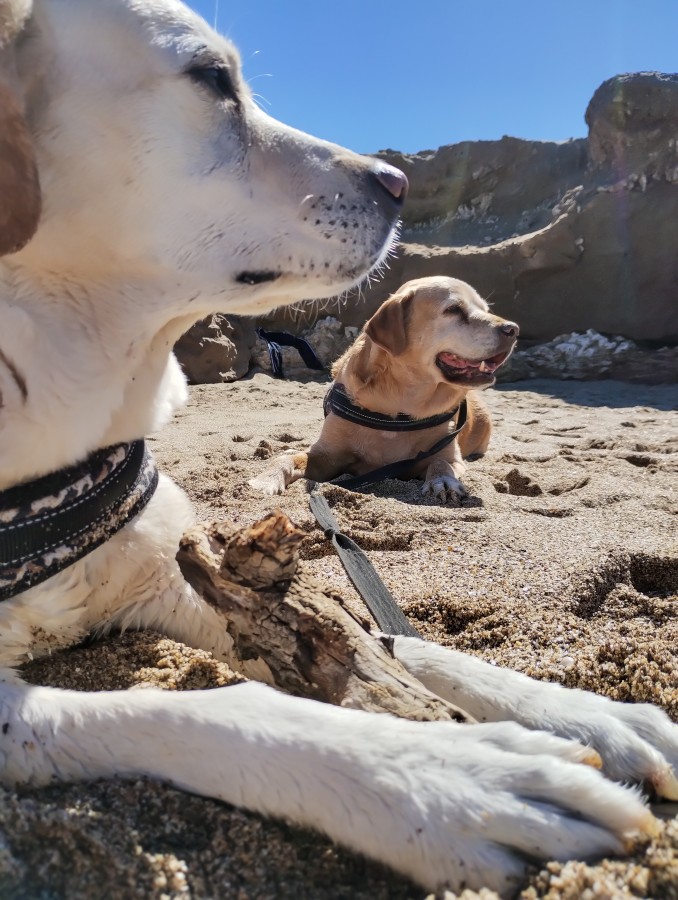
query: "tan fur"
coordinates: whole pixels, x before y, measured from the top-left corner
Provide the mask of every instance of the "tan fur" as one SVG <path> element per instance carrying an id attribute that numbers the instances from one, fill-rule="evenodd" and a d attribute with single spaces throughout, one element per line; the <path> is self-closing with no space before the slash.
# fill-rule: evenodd
<path id="1" fill-rule="evenodd" d="M 344 386 L 355 405 L 393 417 L 401 412 L 420 419 L 453 409 L 466 397 L 468 408 L 467 423 L 460 435 L 439 454 L 412 467 L 410 477 L 424 477 L 424 491 L 440 497 L 465 494 L 460 481 L 465 469 L 463 458 L 486 452 L 491 434 L 490 414 L 478 393 L 469 386 L 448 381 L 436 363 L 437 354 L 447 352 L 476 361 L 513 350 L 519 327 L 489 312 L 487 305 L 472 287 L 458 279 L 435 277 L 410 281 L 384 303 L 366 325 L 358 339 L 332 367 L 333 379 Z M 300 477 L 325 482 L 345 473 L 360 475 L 394 461 L 410 458 L 434 445 L 450 429 L 448 424 L 414 432 L 388 432 L 357 425 L 330 413 L 324 422 L 320 437 L 305 456 L 283 457 L 249 484 L 272 494 L 280 492 Z M 481 389 L 495 381 L 489 377 Z"/>

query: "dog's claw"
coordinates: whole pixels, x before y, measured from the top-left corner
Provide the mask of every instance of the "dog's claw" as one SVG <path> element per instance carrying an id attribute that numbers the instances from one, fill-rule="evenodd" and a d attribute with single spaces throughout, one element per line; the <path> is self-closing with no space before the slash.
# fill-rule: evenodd
<path id="1" fill-rule="evenodd" d="M 598 752 L 592 748 L 587 748 L 586 755 L 581 760 L 582 763 L 602 771 L 603 766 L 603 762 L 602 758 Z"/>
<path id="2" fill-rule="evenodd" d="M 625 853 L 632 853 L 637 848 L 638 842 L 644 838 L 656 838 L 660 833 L 662 829 L 662 824 L 648 808 L 645 815 L 638 823 L 636 832 L 631 833 L 623 837 L 623 842 Z"/>
<path id="3" fill-rule="evenodd" d="M 425 482 L 422 488 L 422 494 L 426 496 L 431 495 L 442 501 L 453 500 L 459 501 L 466 497 L 467 493 L 462 483 L 453 477 L 447 476 L 439 476 Z"/>
<path id="4" fill-rule="evenodd" d="M 659 772 L 651 778 L 652 785 L 658 796 L 670 801 L 678 801 L 678 779 L 673 769 L 669 765 L 666 768 Z"/>

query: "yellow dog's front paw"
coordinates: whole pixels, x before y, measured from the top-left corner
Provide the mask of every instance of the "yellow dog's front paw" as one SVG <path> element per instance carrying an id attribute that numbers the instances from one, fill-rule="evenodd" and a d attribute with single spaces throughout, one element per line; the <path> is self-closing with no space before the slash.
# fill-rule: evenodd
<path id="1" fill-rule="evenodd" d="M 426 480 L 422 488 L 422 494 L 426 496 L 431 496 L 443 502 L 452 501 L 459 501 L 467 496 L 467 491 L 461 482 L 455 477 L 451 475 L 440 475 Z"/>

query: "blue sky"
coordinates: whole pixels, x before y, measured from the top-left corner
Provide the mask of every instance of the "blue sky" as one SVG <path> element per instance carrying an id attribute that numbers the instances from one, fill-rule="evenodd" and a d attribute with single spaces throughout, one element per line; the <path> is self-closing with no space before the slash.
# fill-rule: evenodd
<path id="1" fill-rule="evenodd" d="M 406 0 L 191 0 L 190 4 L 214 25 L 235 41 L 241 51 L 246 76 L 268 113 L 304 130 L 364 153 L 389 148 L 412 152 L 468 139 L 496 139 L 505 134 L 532 139 L 559 140 L 586 135 L 584 110 L 597 85 L 616 73 L 645 70 L 678 71 L 678 0 Z"/>

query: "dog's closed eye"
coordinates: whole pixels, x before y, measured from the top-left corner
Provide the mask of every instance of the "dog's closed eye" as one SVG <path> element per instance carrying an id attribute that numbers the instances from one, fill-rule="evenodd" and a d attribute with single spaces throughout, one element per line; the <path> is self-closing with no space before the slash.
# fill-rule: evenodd
<path id="1" fill-rule="evenodd" d="M 443 315 L 456 315 L 463 319 L 464 321 L 468 321 L 468 312 L 464 306 L 461 302 L 457 302 L 450 305 L 443 310 Z"/>
<path id="2" fill-rule="evenodd" d="M 239 102 L 239 100 L 231 74 L 227 66 L 217 64 L 201 65 L 191 67 L 186 73 L 196 83 L 206 87 L 216 95 L 219 99 Z"/>

